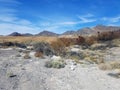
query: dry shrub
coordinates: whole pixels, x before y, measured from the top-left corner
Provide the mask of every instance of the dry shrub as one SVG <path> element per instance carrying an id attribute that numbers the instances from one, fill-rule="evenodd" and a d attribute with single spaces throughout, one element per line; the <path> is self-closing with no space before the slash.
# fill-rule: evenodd
<path id="1" fill-rule="evenodd" d="M 86 37 L 85 42 L 85 44 L 90 45 L 95 44 L 93 43 L 97 43 L 97 37 L 95 36 L 89 36 L 91 37 Z"/>
<path id="2" fill-rule="evenodd" d="M 81 36 L 77 36 L 79 37 L 76 39 L 76 44 L 81 45 L 85 43 L 85 38 Z"/>
<path id="3" fill-rule="evenodd" d="M 120 69 L 120 61 L 112 61 L 107 63 L 101 64 L 100 63 L 99 68 L 102 70 L 109 70 L 116 69 Z"/>
<path id="4" fill-rule="evenodd" d="M 48 61 L 45 63 L 45 67 L 50 68 L 58 68 L 56 69 L 64 68 L 66 64 L 63 60 L 50 60 L 52 61 Z"/>
<path id="5" fill-rule="evenodd" d="M 66 47 L 64 43 L 59 39 L 58 40 L 51 43 L 51 47 L 52 47 L 55 53 L 55 54 L 60 55 L 64 53 L 65 51 L 65 47 Z"/>
<path id="6" fill-rule="evenodd" d="M 3 42 L 0 44 L 4 47 L 15 47 L 26 48 L 26 45 L 24 43 L 12 42 L 5 42 L 7 41 Z"/>
<path id="7" fill-rule="evenodd" d="M 76 38 L 61 38 L 59 39 L 63 42 L 66 47 L 71 46 L 69 45 L 74 45 L 76 42 Z"/>
<path id="8" fill-rule="evenodd" d="M 43 53 L 39 52 L 37 52 L 33 55 L 36 57 L 40 57 L 38 58 L 43 57 Z"/>
<path id="9" fill-rule="evenodd" d="M 104 60 L 102 58 L 98 58 L 93 56 L 90 56 L 83 58 L 86 59 L 84 60 L 92 64 L 96 63 L 94 64 L 100 64 L 104 63 Z"/>
<path id="10" fill-rule="evenodd" d="M 118 38 L 120 38 L 120 31 L 119 30 L 117 31 L 113 31 L 103 32 L 99 33 L 101 32 L 98 32 L 98 37 L 97 37 L 99 41 L 107 41 L 112 40 Z"/>
<path id="11" fill-rule="evenodd" d="M 38 52 L 40 52 L 44 54 L 45 55 L 50 56 L 48 55 L 53 55 L 54 53 L 52 49 L 50 44 L 46 42 L 38 42 L 40 43 L 35 43 L 33 46 L 35 51 Z"/>

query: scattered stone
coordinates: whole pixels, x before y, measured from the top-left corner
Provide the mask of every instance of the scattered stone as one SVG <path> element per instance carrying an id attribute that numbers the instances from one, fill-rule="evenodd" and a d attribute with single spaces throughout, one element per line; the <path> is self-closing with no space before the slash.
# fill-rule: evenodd
<path id="1" fill-rule="evenodd" d="M 34 47 L 32 46 L 27 46 L 27 48 L 25 49 L 30 50 L 34 50 Z"/>
<path id="2" fill-rule="evenodd" d="M 93 50 L 99 50 L 97 49 L 103 50 L 107 48 L 107 44 L 99 43 L 97 43 L 90 46 L 92 47 L 89 47 Z"/>
<path id="3" fill-rule="evenodd" d="M 25 54 L 24 57 L 24 59 L 30 59 L 31 57 L 30 58 L 29 54 Z"/>
<path id="4" fill-rule="evenodd" d="M 84 54 L 81 52 L 74 52 L 70 51 L 72 52 L 67 52 L 66 54 L 66 58 L 72 59 L 75 60 L 80 60 L 84 59 Z"/>
<path id="5" fill-rule="evenodd" d="M 11 75 L 8 77 L 12 78 L 18 76 L 16 75 Z"/>
<path id="6" fill-rule="evenodd" d="M 17 54 L 16 57 L 21 57 L 21 55 L 19 54 Z"/>
<path id="7" fill-rule="evenodd" d="M 71 65 L 70 68 L 71 70 L 75 70 L 76 66 L 75 65 Z"/>
<path id="8" fill-rule="evenodd" d="M 51 60 L 60 60 L 63 59 L 59 56 L 56 56 L 54 54 L 51 58 Z"/>

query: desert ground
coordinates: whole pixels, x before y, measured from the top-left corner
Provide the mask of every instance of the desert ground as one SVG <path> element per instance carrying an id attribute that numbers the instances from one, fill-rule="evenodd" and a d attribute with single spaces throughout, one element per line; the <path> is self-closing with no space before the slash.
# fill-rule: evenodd
<path id="1" fill-rule="evenodd" d="M 95 44 L 90 47 L 93 49 L 83 48 L 85 49 L 81 48 L 82 47 L 78 45 L 74 45 L 67 47 L 69 52 L 76 53 L 83 54 L 87 55 L 84 58 L 78 59 L 77 54 L 76 54 L 72 57 L 68 58 L 64 58 L 60 56 L 56 55 L 52 55 L 48 56 L 45 55 L 41 57 L 35 57 L 35 51 L 27 48 L 11 47 L 3 48 L 2 46 L 0 49 L 0 90 L 119 90 L 120 86 L 120 63 L 119 65 L 120 57 L 120 49 L 119 42 L 120 40 L 116 40 L 115 42 L 118 46 L 111 46 L 113 47 L 104 46 L 107 44 Z M 58 60 L 63 60 L 65 64 L 64 63 L 65 66 L 61 68 L 50 67 L 50 68 L 45 66 L 46 62 L 51 61 L 60 61 Z M 25 58 L 26 52 L 30 52 L 29 53 L 30 58 Z M 104 59 L 104 63 L 103 61 L 97 61 L 102 59 Z M 4 39 L 3 38 L 0 40 L 0 41 Z M 48 39 L 48 38 L 46 40 L 50 41 Z M 4 40 L 6 40 L 5 37 Z M 115 63 L 118 62 L 117 64 Z"/>

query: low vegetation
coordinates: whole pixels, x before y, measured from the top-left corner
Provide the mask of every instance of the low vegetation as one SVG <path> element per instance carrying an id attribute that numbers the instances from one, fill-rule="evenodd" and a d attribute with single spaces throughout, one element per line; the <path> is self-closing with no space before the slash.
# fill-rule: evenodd
<path id="1" fill-rule="evenodd" d="M 3 41 L 0 38 L 1 42 L 0 45 L 6 47 L 14 47 L 27 48 L 29 46 L 33 47 L 33 49 L 29 49 L 29 51 L 23 50 L 18 51 L 21 53 L 25 53 L 24 59 L 29 59 L 30 57 L 28 53 L 33 50 L 37 53 L 34 54 L 35 57 L 43 57 L 44 55 L 47 56 L 54 56 L 52 55 L 60 56 L 66 58 L 66 57 L 75 60 L 85 60 L 91 63 L 95 63 L 97 64 L 104 63 L 104 60 L 97 58 L 91 55 L 92 56 L 85 56 L 85 54 L 78 52 L 70 52 L 68 51 L 70 46 L 72 46 L 76 45 L 80 46 L 82 50 L 86 49 L 94 51 L 97 50 L 106 50 L 107 48 L 111 48 L 116 46 L 112 43 L 114 39 L 114 43 L 116 38 L 117 39 L 120 38 L 120 32 L 118 31 L 114 31 L 110 32 L 99 32 L 95 35 L 89 36 L 81 36 L 69 38 L 52 37 L 24 37 L 26 38 L 20 37 L 4 37 Z M 20 55 L 16 56 L 19 57 L 20 57 Z"/>
<path id="2" fill-rule="evenodd" d="M 66 47 L 64 43 L 64 42 L 59 39 L 58 40 L 51 43 L 51 46 L 54 51 L 56 55 L 61 55 L 65 53 L 65 47 Z"/>
<path id="3" fill-rule="evenodd" d="M 50 68 L 57 68 L 58 69 L 66 67 L 65 66 L 65 62 L 62 60 L 50 60 L 52 61 L 48 61 L 45 63 L 45 67 Z"/>
<path id="4" fill-rule="evenodd" d="M 35 43 L 33 46 L 35 51 L 43 54 L 47 56 L 53 55 L 54 53 L 54 52 L 51 47 L 49 43 L 43 42 L 38 42 L 40 43 Z"/>
<path id="5" fill-rule="evenodd" d="M 104 63 L 99 65 L 99 68 L 102 70 L 107 70 L 120 69 L 120 61 L 109 61 L 111 62 Z"/>
<path id="6" fill-rule="evenodd" d="M 37 52 L 33 55 L 36 57 L 41 58 L 43 57 L 43 53 L 39 52 Z"/>

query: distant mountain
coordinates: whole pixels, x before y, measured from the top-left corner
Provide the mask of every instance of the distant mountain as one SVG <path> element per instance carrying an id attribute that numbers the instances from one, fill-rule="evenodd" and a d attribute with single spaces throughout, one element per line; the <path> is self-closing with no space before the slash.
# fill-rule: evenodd
<path id="1" fill-rule="evenodd" d="M 120 27 L 116 26 L 108 26 L 100 25 L 96 25 L 96 26 L 91 28 L 89 27 L 83 28 L 76 31 L 72 31 L 71 29 L 71 31 L 67 31 L 62 34 L 57 34 L 53 32 L 47 31 L 46 30 L 39 33 L 35 35 L 36 36 L 60 36 L 58 35 L 62 36 L 73 35 L 85 35 L 85 36 L 89 35 L 87 36 L 95 34 L 99 31 L 100 32 L 113 31 L 118 31 L 119 30 L 120 32 Z M 33 35 L 29 33 L 22 34 L 17 32 L 12 32 L 14 33 L 9 34 L 9 36 L 10 36 L 35 36 Z"/>
<path id="2" fill-rule="evenodd" d="M 64 33 L 62 34 L 67 35 L 73 35 L 73 33 L 77 35 L 86 35 L 84 36 L 96 34 L 98 31 L 101 32 L 112 31 L 116 31 L 120 30 L 120 27 L 116 26 L 108 26 L 100 25 L 96 25 L 96 26 L 91 28 L 89 27 L 83 28 L 76 31 L 67 31 Z"/>
<path id="3" fill-rule="evenodd" d="M 17 32 L 14 32 L 8 35 L 9 36 L 21 36 L 23 35 Z"/>
<path id="4" fill-rule="evenodd" d="M 49 31 L 42 31 L 44 32 L 40 32 L 39 34 L 36 34 L 36 36 L 56 36 L 60 35 Z"/>
<path id="5" fill-rule="evenodd" d="M 102 25 L 98 25 L 92 28 L 92 29 L 97 32 L 99 31 L 100 32 L 111 31 L 115 31 L 120 30 L 120 27 L 116 26 L 106 26 Z"/>
<path id="6" fill-rule="evenodd" d="M 67 31 L 62 34 L 63 35 L 71 35 L 77 33 L 74 31 Z"/>
<path id="7" fill-rule="evenodd" d="M 94 34 L 94 30 L 90 29 L 92 28 L 87 27 L 86 28 L 78 29 L 80 30 L 76 31 L 76 34 L 83 35 L 87 35 Z"/>
<path id="8" fill-rule="evenodd" d="M 23 36 L 33 36 L 33 34 L 27 33 L 23 34 L 21 35 Z"/>

